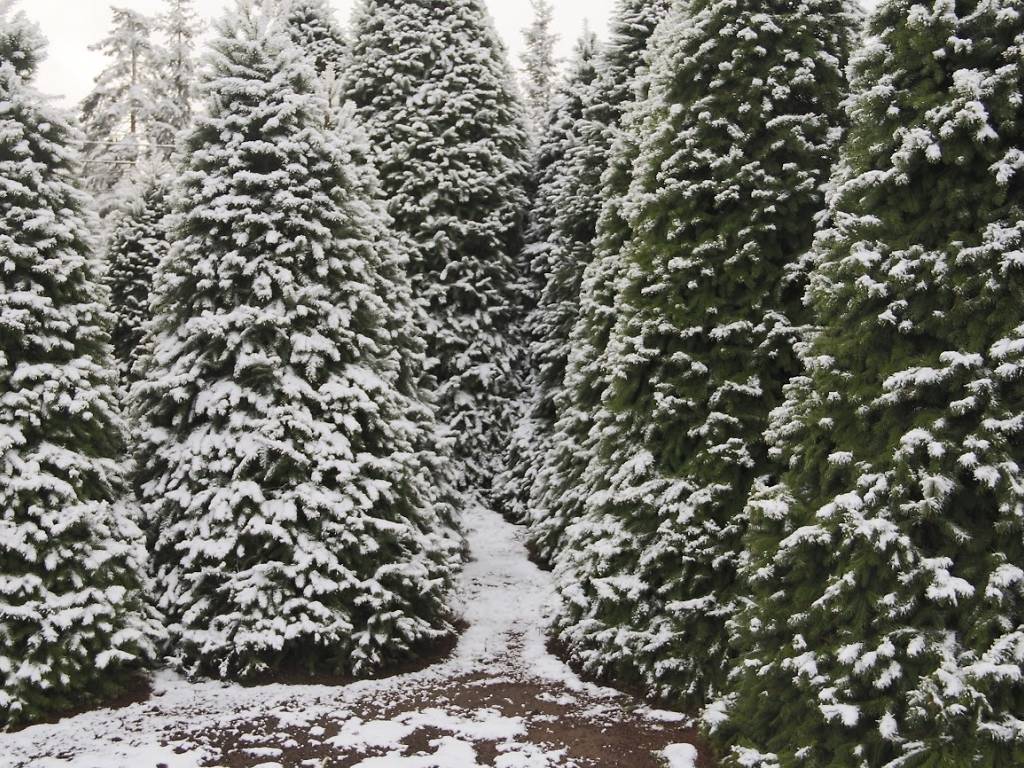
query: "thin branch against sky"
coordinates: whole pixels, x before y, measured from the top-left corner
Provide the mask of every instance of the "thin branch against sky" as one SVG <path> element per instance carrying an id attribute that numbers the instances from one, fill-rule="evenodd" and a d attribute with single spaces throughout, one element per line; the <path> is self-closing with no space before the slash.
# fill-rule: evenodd
<path id="1" fill-rule="evenodd" d="M 75 103 L 87 94 L 103 65 L 102 55 L 88 50 L 88 46 L 102 38 L 111 24 L 111 4 L 147 13 L 157 13 L 165 4 L 160 0 L 73 0 L 22 0 L 21 8 L 40 23 L 50 42 L 49 57 L 40 69 L 39 84 L 43 91 L 60 97 L 66 103 Z M 556 28 L 561 37 L 560 54 L 566 57 L 587 22 L 598 34 L 604 34 L 616 0 L 554 0 Z M 529 23 L 532 13 L 529 0 L 486 0 L 501 35 L 512 52 L 516 66 L 523 44 L 521 30 Z M 218 17 L 233 0 L 194 0 L 197 11 L 207 20 Z M 347 23 L 354 0 L 332 0 L 342 21 Z"/>

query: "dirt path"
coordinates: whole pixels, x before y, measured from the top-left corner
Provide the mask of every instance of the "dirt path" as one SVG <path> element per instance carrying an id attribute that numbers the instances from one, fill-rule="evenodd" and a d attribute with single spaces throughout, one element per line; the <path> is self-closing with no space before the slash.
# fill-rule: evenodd
<path id="1" fill-rule="evenodd" d="M 460 593 L 467 629 L 450 658 L 419 672 L 343 686 L 297 685 L 241 686 L 211 682 L 191 683 L 169 672 L 158 673 L 150 699 L 120 709 L 97 711 L 12 734 L 0 734 L 0 768 L 197 768 L 202 765 L 247 768 L 562 768 L 704 768 L 708 765 L 691 744 L 694 735 L 682 715 L 652 710 L 625 695 L 582 682 L 545 648 L 544 629 L 553 595 L 552 578 L 528 561 L 520 530 L 488 510 L 477 510 L 468 515 L 467 526 L 473 560 L 464 571 Z"/>

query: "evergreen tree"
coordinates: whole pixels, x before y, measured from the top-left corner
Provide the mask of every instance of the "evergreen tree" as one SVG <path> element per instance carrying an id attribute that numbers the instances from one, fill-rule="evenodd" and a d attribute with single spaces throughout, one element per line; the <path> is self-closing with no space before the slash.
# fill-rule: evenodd
<path id="1" fill-rule="evenodd" d="M 354 99 L 375 148 L 383 192 L 396 229 L 409 249 L 414 294 L 423 302 L 427 319 L 425 335 L 438 387 L 440 413 L 458 439 L 458 455 L 465 467 L 465 486 L 486 491 L 498 470 L 515 420 L 521 385 L 516 368 L 521 331 L 517 326 L 523 307 L 522 277 L 517 267 L 525 202 L 526 136 L 506 56 L 480 0 L 455 0 L 443 4 L 427 0 L 364 0 L 357 9 L 345 93 Z"/>
<path id="2" fill-rule="evenodd" d="M 804 319 L 799 259 L 812 245 L 815 214 L 824 207 L 823 185 L 832 167 L 843 122 L 844 70 L 857 31 L 858 7 L 843 0 L 781 0 L 750 7 L 727 0 L 689 0 L 656 35 L 648 95 L 635 120 L 640 146 L 629 194 L 621 206 L 631 233 L 621 253 L 612 328 L 602 363 L 609 380 L 595 415 L 596 453 L 590 459 L 585 515 L 573 524 L 561 568 L 568 603 L 560 627 L 572 653 L 592 670 L 635 678 L 660 697 L 697 705 L 722 682 L 728 662 L 726 620 L 735 611 L 745 503 L 754 479 L 774 471 L 763 437 L 770 409 L 781 401 L 783 387 L 798 370 L 793 344 Z"/>
<path id="3" fill-rule="evenodd" d="M 707 713 L 721 743 L 734 746 L 728 764 L 738 766 L 890 766 L 939 768 L 1024 765 L 1024 678 L 1024 520 L 1021 353 L 1024 348 L 1024 277 L 1020 255 L 1024 232 L 1022 185 L 1024 8 L 1018 0 L 954 3 L 893 0 L 881 4 L 870 24 L 870 40 L 852 66 L 851 127 L 830 195 L 829 217 L 817 240 L 809 300 L 820 329 L 801 351 L 808 370 L 789 387 L 785 404 L 773 417 L 772 443 L 787 471 L 762 486 L 749 505 L 750 604 L 733 622 L 737 644 L 744 652 L 731 681 L 732 695 Z"/>
<path id="4" fill-rule="evenodd" d="M 537 155 L 539 184 L 537 194 L 530 212 L 525 253 L 530 264 L 530 274 L 539 284 L 540 302 L 527 321 L 530 343 L 527 409 L 514 434 L 507 453 L 505 470 L 497 481 L 502 511 L 511 519 L 521 523 L 528 519 L 528 500 L 537 472 L 543 462 L 554 426 L 554 395 L 560 390 L 568 353 L 566 346 L 575 314 L 572 310 L 579 291 L 577 248 L 589 246 L 589 236 L 583 244 L 575 239 L 579 211 L 573 207 L 576 189 L 569 190 L 573 153 L 579 149 L 580 135 L 578 129 L 595 75 L 596 37 L 588 31 L 577 44 L 576 54 L 566 80 L 557 93 Z"/>
<path id="5" fill-rule="evenodd" d="M 120 501 L 125 489 L 120 467 L 124 432 L 113 389 L 104 295 L 91 249 L 86 197 L 74 186 L 75 156 L 67 144 L 76 137 L 64 115 L 51 107 L 30 85 L 45 46 L 37 29 L 6 0 L 0 3 L 0 217 L 0 726 L 10 727 L 104 699 L 123 690 L 135 671 L 153 661 L 160 628 L 142 598 L 145 557 L 141 533 Z"/>
<path id="6" fill-rule="evenodd" d="M 123 381 L 133 381 L 132 369 L 139 356 L 144 324 L 151 317 L 149 308 L 155 270 L 169 249 L 169 242 L 165 219 L 171 214 L 169 169 L 164 165 L 143 166 L 134 176 L 132 193 L 127 196 L 123 209 L 114 214 L 107 250 L 108 268 L 106 278 L 110 290 L 111 304 L 115 318 L 111 334 L 115 356 Z"/>
<path id="7" fill-rule="evenodd" d="M 558 61 L 556 52 L 559 36 L 552 30 L 554 11 L 551 0 L 529 0 L 534 15 L 531 24 L 523 30 L 525 49 L 521 57 L 525 79 L 525 100 L 531 126 L 539 132 L 547 119 L 552 109 L 558 82 Z"/>
<path id="8" fill-rule="evenodd" d="M 598 73 L 580 121 L 574 131 L 578 136 L 568 160 L 567 182 L 556 206 L 559 212 L 558 228 L 568 238 L 573 253 L 564 262 L 570 269 L 563 284 L 580 286 L 567 291 L 556 322 L 570 324 L 564 380 L 558 392 L 551 395 L 556 417 L 554 433 L 531 490 L 529 542 L 536 556 L 549 563 L 563 546 L 565 526 L 580 515 L 586 492 L 581 479 L 588 463 L 592 412 L 599 403 L 604 380 L 598 364 L 611 324 L 608 272 L 615 265 L 621 245 L 620 233 L 625 227 L 618 215 L 619 200 L 628 187 L 635 147 L 626 140 L 624 118 L 640 91 L 648 41 L 668 11 L 672 0 L 620 0 L 612 24 L 610 38 L 597 61 Z"/>
<path id="9" fill-rule="evenodd" d="M 194 10 L 192 0 L 165 0 L 165 13 L 158 18 L 157 26 L 165 43 L 155 49 L 156 76 L 152 80 L 149 96 L 154 114 L 154 141 L 157 145 L 150 154 L 168 159 L 177 134 L 191 124 L 195 104 L 197 100 L 196 87 L 198 75 L 195 51 L 198 37 L 204 29 Z"/>
<path id="10" fill-rule="evenodd" d="M 84 155 L 86 184 L 89 190 L 104 195 L 111 192 L 130 172 L 136 163 L 149 152 L 150 146 L 155 143 L 154 126 L 153 79 L 156 72 L 158 53 L 153 40 L 154 20 L 130 9 L 114 6 L 112 32 L 89 49 L 103 52 L 109 63 L 96 79 L 94 88 L 81 104 L 81 120 L 86 136 Z M 105 214 L 110 205 L 101 201 L 101 208 Z"/>
<path id="11" fill-rule="evenodd" d="M 292 41 L 279 4 L 239 0 L 238 8 L 219 24 L 205 80 L 208 116 L 200 118 L 185 145 L 190 160 L 176 192 L 175 245 L 158 270 L 154 309 L 139 367 L 147 376 L 131 393 L 141 428 L 138 481 L 154 543 L 155 566 L 176 652 L 187 668 L 217 675 L 245 678 L 286 667 L 313 672 L 367 674 L 452 631 L 446 599 L 459 555 L 459 540 L 450 527 L 453 512 L 429 473 L 442 460 L 422 447 L 432 441 L 430 412 L 415 390 L 416 363 L 407 362 L 407 308 L 408 286 L 386 284 L 385 277 L 402 274 L 366 157 L 369 148 L 348 115 L 330 109 L 312 65 Z"/>
<path id="12" fill-rule="evenodd" d="M 292 0 L 288 13 L 288 17 L 292 39 L 312 60 L 319 74 L 340 73 L 345 69 L 345 59 L 348 47 L 344 34 L 333 10 L 326 0 Z"/>

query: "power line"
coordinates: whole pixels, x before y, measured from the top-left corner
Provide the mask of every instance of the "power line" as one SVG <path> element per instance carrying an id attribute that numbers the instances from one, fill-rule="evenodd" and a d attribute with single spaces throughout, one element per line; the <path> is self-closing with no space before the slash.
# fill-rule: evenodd
<path id="1" fill-rule="evenodd" d="M 73 140 L 68 143 L 84 145 L 118 146 L 125 145 L 125 142 L 115 141 L 91 140 Z M 145 149 L 176 149 L 176 145 L 158 144 L 136 143 L 134 146 Z"/>

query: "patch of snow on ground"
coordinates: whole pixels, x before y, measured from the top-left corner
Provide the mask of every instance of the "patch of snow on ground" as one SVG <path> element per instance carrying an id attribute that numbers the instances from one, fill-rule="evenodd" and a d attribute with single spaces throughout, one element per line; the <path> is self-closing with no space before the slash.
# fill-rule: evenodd
<path id="1" fill-rule="evenodd" d="M 404 713 L 386 721 L 362 722 L 358 717 L 348 721 L 342 726 L 342 732 L 327 742 L 344 749 L 367 747 L 384 747 L 399 743 L 420 729 L 431 728 L 452 733 L 472 741 L 495 741 L 510 742 L 525 732 L 521 718 L 507 718 L 492 710 L 484 709 L 475 713 L 473 718 L 454 716 L 442 709 L 432 708 L 423 711 Z"/>
<path id="2" fill-rule="evenodd" d="M 31 768 L 105 768 L 109 766 L 116 768 L 138 768 L 161 765 L 171 768 L 196 768 L 209 756 L 199 752 L 177 754 L 172 747 L 166 747 L 153 744 L 146 746 L 120 746 L 115 744 L 89 745 L 84 741 L 78 744 L 81 751 L 69 758 L 42 757 L 30 762 L 21 762 L 26 758 L 15 755 L 0 755 L 0 766 L 31 766 Z"/>
<path id="3" fill-rule="evenodd" d="M 692 719 L 682 713 L 673 711 L 656 709 L 648 707 L 643 707 L 636 711 L 647 719 L 668 723 L 690 724 Z"/>
<path id="4" fill-rule="evenodd" d="M 666 747 L 661 754 L 667 762 L 668 768 L 695 768 L 698 755 L 696 748 L 689 744 L 676 744 Z"/>

